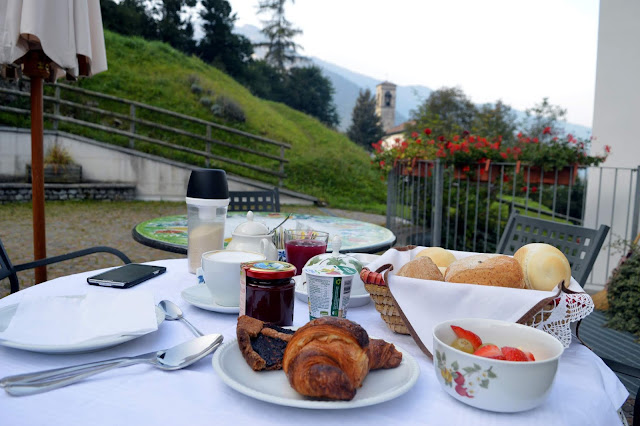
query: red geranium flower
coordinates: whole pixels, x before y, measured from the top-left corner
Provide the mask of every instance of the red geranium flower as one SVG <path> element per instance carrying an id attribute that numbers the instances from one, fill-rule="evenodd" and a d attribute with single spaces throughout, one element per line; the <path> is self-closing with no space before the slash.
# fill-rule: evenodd
<path id="1" fill-rule="evenodd" d="M 543 131 L 543 134 L 551 134 L 551 128 L 549 127 L 545 127 Z"/>
<path id="2" fill-rule="evenodd" d="M 430 135 L 432 132 L 430 128 L 426 128 L 425 130 L 424 128 L 424 132 L 426 135 Z"/>

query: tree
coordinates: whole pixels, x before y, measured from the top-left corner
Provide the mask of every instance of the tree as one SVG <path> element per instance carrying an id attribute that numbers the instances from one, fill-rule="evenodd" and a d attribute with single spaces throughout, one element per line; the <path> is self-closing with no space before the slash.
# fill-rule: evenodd
<path id="1" fill-rule="evenodd" d="M 157 24 L 145 6 L 144 0 L 124 0 L 118 4 L 112 0 L 100 0 L 103 26 L 107 29 L 124 35 L 133 36 L 140 36 L 149 39 L 158 39 Z"/>
<path id="2" fill-rule="evenodd" d="M 448 138 L 456 134 L 460 134 L 464 131 L 471 131 L 476 110 L 475 106 L 467 97 L 460 88 L 442 88 L 432 92 L 429 97 L 416 111 L 412 111 L 412 117 L 415 123 L 409 130 L 419 132 L 426 128 L 430 128 L 433 135 L 438 136 L 442 135 Z"/>
<path id="3" fill-rule="evenodd" d="M 232 12 L 231 6 L 227 0 L 202 0 L 201 3 L 203 8 L 200 13 L 203 22 L 202 27 L 204 34 L 197 47 L 197 53 L 204 61 L 212 64 L 234 77 L 240 77 L 245 73 L 247 64 L 251 57 L 253 50 L 251 43 L 245 36 L 233 34 L 234 23 L 237 19 L 236 14 Z"/>
<path id="4" fill-rule="evenodd" d="M 293 27 L 292 23 L 285 18 L 284 10 L 284 6 L 287 0 L 262 0 L 259 4 L 259 9 L 258 13 L 272 13 L 271 19 L 263 22 L 265 26 L 261 31 L 267 38 L 267 42 L 254 44 L 258 46 L 267 48 L 265 60 L 281 72 L 285 72 L 288 64 L 292 64 L 300 58 L 295 51 L 299 46 L 292 40 L 295 36 L 302 33 L 301 30 Z"/>
<path id="5" fill-rule="evenodd" d="M 381 139 L 384 134 L 380 119 L 375 110 L 375 97 L 368 88 L 364 91 L 360 90 L 357 100 L 352 112 L 352 122 L 347 131 L 347 135 L 352 141 L 370 151 L 372 149 L 371 144 Z"/>
<path id="6" fill-rule="evenodd" d="M 529 109 L 525 110 L 526 117 L 521 124 L 523 132 L 530 138 L 536 137 L 540 138 L 543 134 L 544 130 L 548 127 L 552 134 L 559 135 L 564 131 L 564 126 L 560 122 L 565 120 L 566 116 L 567 110 L 555 105 L 550 104 L 548 98 L 544 97 L 542 102 Z"/>
<path id="7" fill-rule="evenodd" d="M 334 89 L 331 82 L 328 78 L 324 77 L 320 68 L 316 66 L 310 66 L 308 67 L 295 67 L 290 69 L 285 79 L 285 92 L 282 101 L 293 108 L 308 114 L 317 118 L 322 122 L 331 127 L 335 127 L 339 122 L 339 118 L 333 100 Z"/>
<path id="8" fill-rule="evenodd" d="M 499 100 L 493 104 L 485 104 L 476 109 L 476 114 L 474 115 L 471 133 L 493 140 L 501 136 L 504 144 L 513 144 L 515 141 L 515 135 L 517 127 L 515 114 L 512 111 L 511 107 Z"/>
<path id="9" fill-rule="evenodd" d="M 153 10 L 160 17 L 157 21 L 158 31 L 158 39 L 169 44 L 175 48 L 186 53 L 191 53 L 195 51 L 196 44 L 193 38 L 194 31 L 192 22 L 189 17 L 182 18 L 181 15 L 185 8 L 196 6 L 197 0 L 161 0 L 154 5 Z"/>

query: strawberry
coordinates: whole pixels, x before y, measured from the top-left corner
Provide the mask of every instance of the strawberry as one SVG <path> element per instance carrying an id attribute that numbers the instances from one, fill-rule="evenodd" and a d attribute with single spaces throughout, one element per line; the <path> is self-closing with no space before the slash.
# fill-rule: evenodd
<path id="1" fill-rule="evenodd" d="M 495 345 L 489 344 L 481 347 L 476 350 L 473 354 L 479 356 L 494 359 L 500 359 L 504 361 L 505 357 L 500 349 Z"/>
<path id="2" fill-rule="evenodd" d="M 506 346 L 501 348 L 502 353 L 507 361 L 515 361 L 520 362 L 525 361 L 529 361 L 528 357 L 521 349 Z"/>
<path id="3" fill-rule="evenodd" d="M 525 354 L 527 357 L 529 361 L 535 361 L 535 359 L 534 355 L 530 352 L 525 352 Z"/>
<path id="4" fill-rule="evenodd" d="M 452 329 L 458 338 L 466 339 L 472 344 L 474 351 L 478 349 L 482 344 L 481 339 L 474 333 L 457 326 L 451 325 Z"/>

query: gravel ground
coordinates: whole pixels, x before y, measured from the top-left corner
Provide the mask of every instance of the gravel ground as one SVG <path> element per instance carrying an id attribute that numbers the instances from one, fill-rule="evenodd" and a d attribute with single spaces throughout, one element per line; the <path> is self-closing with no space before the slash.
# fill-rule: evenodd
<path id="1" fill-rule="evenodd" d="M 184 256 L 147 247 L 134 241 L 130 233 L 136 224 L 154 217 L 178 214 L 186 214 L 186 204 L 179 202 L 155 202 L 54 201 L 45 203 L 45 212 L 47 257 L 63 254 L 79 249 L 102 245 L 122 250 L 133 262 L 144 262 Z M 19 264 L 33 260 L 32 208 L 30 203 L 12 203 L 0 205 L 0 238 L 13 264 Z M 107 253 L 99 253 L 47 266 L 48 279 L 80 272 L 123 264 L 119 258 Z M 342 216 L 384 225 L 385 221 L 384 216 L 307 206 L 287 206 L 281 208 L 287 212 Z M 34 284 L 34 270 L 19 272 L 20 289 Z M 9 279 L 0 281 L 0 298 L 9 294 Z"/>

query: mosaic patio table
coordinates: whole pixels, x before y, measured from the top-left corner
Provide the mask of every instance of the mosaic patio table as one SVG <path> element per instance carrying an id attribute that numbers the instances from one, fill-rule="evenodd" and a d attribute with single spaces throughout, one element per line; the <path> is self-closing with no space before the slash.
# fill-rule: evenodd
<path id="1" fill-rule="evenodd" d="M 330 233 L 330 239 L 327 251 L 332 251 L 331 244 L 331 237 L 337 234 L 341 235 L 342 243 L 340 251 L 344 253 L 376 253 L 392 247 L 396 240 L 396 236 L 389 230 L 381 226 L 362 221 L 332 216 L 300 214 L 292 214 L 289 220 L 282 226 L 286 229 L 294 229 L 298 227 L 307 228 Z M 132 231 L 133 238 L 138 242 L 153 248 L 186 255 L 188 242 L 187 223 L 186 214 L 154 218 L 137 224 Z M 286 218 L 287 213 L 280 213 L 254 212 L 254 220 L 264 223 L 269 229 L 273 229 Z M 225 228 L 225 247 L 231 239 L 232 232 L 238 225 L 246 220 L 246 212 L 230 212 L 227 217 Z"/>

